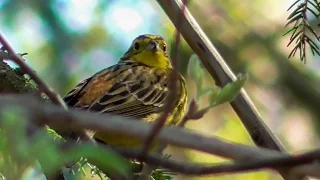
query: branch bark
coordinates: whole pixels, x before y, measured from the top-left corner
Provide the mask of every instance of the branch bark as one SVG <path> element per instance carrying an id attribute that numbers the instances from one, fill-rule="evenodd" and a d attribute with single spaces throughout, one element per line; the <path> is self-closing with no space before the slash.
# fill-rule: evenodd
<path id="1" fill-rule="evenodd" d="M 144 160 L 148 164 L 156 166 L 160 166 L 167 169 L 177 172 L 189 175 L 208 175 L 226 173 L 231 173 L 243 171 L 249 171 L 266 168 L 270 168 L 274 170 L 282 166 L 289 166 L 300 165 L 305 163 L 309 163 L 314 161 L 320 157 L 320 150 L 316 150 L 304 154 L 291 156 L 289 155 L 284 155 L 280 157 L 275 158 L 271 158 L 249 161 L 238 161 L 230 163 L 220 163 L 212 165 L 213 164 L 199 164 L 201 163 L 194 164 L 186 162 L 180 162 L 168 159 L 163 159 L 162 157 L 155 154 L 150 154 L 146 156 Z M 135 158 L 139 160 L 139 152 L 132 150 L 118 150 L 116 151 L 128 158 Z M 316 177 L 320 176 L 320 172 L 314 171 L 316 174 L 310 173 Z M 299 168 L 304 167 L 303 165 Z M 309 166 L 305 166 L 309 168 Z"/>
<path id="2" fill-rule="evenodd" d="M 187 9 L 183 13 L 183 5 L 180 0 L 173 0 L 169 1 L 165 0 L 156 0 L 163 9 L 177 29 L 181 32 L 182 35 L 192 49 L 199 57 L 202 63 L 219 86 L 223 86 L 236 79 L 236 77 L 225 62 L 223 58 L 216 49 L 207 37 L 191 14 Z M 237 114 L 250 135 L 252 139 L 257 146 L 273 149 L 279 151 L 286 152 L 284 147 L 274 134 L 263 121 L 261 116 L 247 94 L 243 88 L 237 97 L 230 103 L 232 107 Z M 278 172 L 286 179 L 290 176 L 287 171 L 282 170 Z M 180 23 L 178 17 L 183 17 Z"/>
<path id="3" fill-rule="evenodd" d="M 207 37 L 189 11 L 186 9 L 180 26 L 177 26 L 177 19 L 182 13 L 182 5 L 180 0 L 174 0 L 170 1 L 164 0 L 159 0 L 157 1 L 164 10 L 172 22 L 181 33 L 194 52 L 199 56 L 202 63 L 219 86 L 223 86 L 235 80 L 235 76 L 216 49 Z M 282 145 L 268 127 L 266 126 L 257 110 L 245 91 L 243 89 L 238 96 L 231 103 L 231 105 L 248 131 L 256 145 L 271 149 L 285 151 Z"/>
<path id="4" fill-rule="evenodd" d="M 18 75 L 6 62 L 0 60 L 0 93 L 23 93 L 36 92 L 37 90 L 35 86 L 28 81 L 22 76 Z"/>
<path id="5" fill-rule="evenodd" d="M 30 120 L 37 125 L 42 125 L 46 124 L 55 129 L 74 131 L 85 129 L 96 131 L 112 133 L 119 133 L 143 139 L 148 136 L 148 134 L 153 127 L 149 124 L 130 118 L 126 118 L 118 116 L 98 114 L 90 112 L 86 112 L 75 110 L 66 111 L 60 107 L 48 103 L 44 103 L 39 100 L 35 99 L 31 96 L 21 95 L 7 95 L 5 96 L 0 96 L 0 112 L 9 107 L 19 107 L 25 110 L 25 112 L 32 112 Z M 240 162 L 288 157 L 289 155 L 273 150 L 255 147 L 251 147 L 237 143 L 228 142 L 215 137 L 209 137 L 184 129 L 177 127 L 164 127 L 157 137 L 157 142 L 164 144 L 169 144 L 182 147 L 200 151 L 230 159 L 237 160 Z M 317 164 L 309 164 L 296 167 L 294 167 L 295 171 L 301 173 L 304 177 L 305 172 L 300 170 L 307 166 L 310 169 L 316 170 L 309 173 L 320 176 L 319 171 L 316 171 L 319 165 Z M 277 171 L 285 169 L 289 171 L 293 167 L 287 166 L 283 167 L 276 167 Z"/>

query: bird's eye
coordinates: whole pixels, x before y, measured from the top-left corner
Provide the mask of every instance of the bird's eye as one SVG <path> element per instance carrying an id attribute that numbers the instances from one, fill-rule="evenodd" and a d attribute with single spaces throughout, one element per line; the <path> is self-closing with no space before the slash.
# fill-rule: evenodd
<path id="1" fill-rule="evenodd" d="M 134 45 L 134 49 L 136 50 L 140 49 L 138 48 L 140 47 L 138 42 L 137 41 Z"/>
<path id="2" fill-rule="evenodd" d="M 164 44 L 162 48 L 162 49 L 165 53 L 166 49 L 166 45 Z"/>

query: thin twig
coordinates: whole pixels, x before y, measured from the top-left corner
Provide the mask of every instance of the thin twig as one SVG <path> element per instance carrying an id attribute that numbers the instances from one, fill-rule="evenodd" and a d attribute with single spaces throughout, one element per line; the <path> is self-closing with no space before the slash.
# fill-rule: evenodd
<path id="1" fill-rule="evenodd" d="M 193 99 L 192 99 L 189 106 L 187 113 L 186 113 L 181 121 L 178 125 L 178 127 L 185 127 L 185 123 L 186 124 L 188 120 L 190 120 L 192 116 L 195 111 L 197 105 L 195 100 Z"/>

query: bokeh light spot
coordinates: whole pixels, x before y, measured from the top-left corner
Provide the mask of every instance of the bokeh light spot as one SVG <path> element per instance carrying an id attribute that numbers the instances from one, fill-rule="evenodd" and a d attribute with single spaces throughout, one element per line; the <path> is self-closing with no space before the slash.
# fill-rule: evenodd
<path id="1" fill-rule="evenodd" d="M 116 23 L 114 25 L 116 26 L 123 31 L 128 32 L 132 31 L 136 29 L 140 26 L 142 22 L 142 18 L 138 13 L 136 10 L 128 8 L 117 8 L 112 11 L 111 16 L 112 21 Z"/>

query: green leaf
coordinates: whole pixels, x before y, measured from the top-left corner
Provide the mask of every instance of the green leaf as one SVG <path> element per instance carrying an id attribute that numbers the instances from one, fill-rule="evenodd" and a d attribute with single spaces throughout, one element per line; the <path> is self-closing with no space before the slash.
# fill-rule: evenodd
<path id="1" fill-rule="evenodd" d="M 304 17 L 300 14 L 298 14 L 292 18 L 290 18 L 290 19 L 286 24 L 285 26 L 287 26 L 292 23 Z M 301 13 L 301 12 L 300 11 L 300 13 Z"/>
<path id="2" fill-rule="evenodd" d="M 203 85 L 203 81 L 205 73 L 204 69 L 201 66 L 200 60 L 199 59 L 197 55 L 194 54 L 190 56 L 187 72 L 188 76 L 193 80 L 196 86 L 197 92 L 196 98 L 197 100 L 208 91 L 207 89 L 203 90 L 204 89 Z"/>
<path id="3" fill-rule="evenodd" d="M 293 34 L 292 35 L 290 38 L 290 40 L 288 44 L 287 43 L 287 47 L 291 45 L 291 44 L 297 37 L 298 36 L 304 32 L 302 31 L 297 32 L 299 33 Z"/>
<path id="4" fill-rule="evenodd" d="M 314 36 L 319 42 L 319 38 L 316 33 L 309 24 L 309 23 L 306 22 L 305 25 Z"/>
<path id="5" fill-rule="evenodd" d="M 244 85 L 248 78 L 248 76 L 247 74 L 243 75 L 239 74 L 241 75 L 238 75 L 237 80 L 228 84 L 221 89 L 216 90 L 211 93 L 209 98 L 210 102 L 210 106 L 213 107 L 223 103 L 232 101 L 237 95 L 241 89 Z"/>
<path id="6" fill-rule="evenodd" d="M 308 6 L 307 8 L 309 11 L 310 12 L 315 16 L 316 19 L 318 16 L 318 14 L 310 8 Z"/>
<path id="7" fill-rule="evenodd" d="M 203 87 L 198 94 L 200 97 L 199 98 L 204 95 L 211 93 L 213 90 L 213 88 L 205 87 Z"/>
<path id="8" fill-rule="evenodd" d="M 293 31 L 296 31 L 299 27 L 301 25 L 296 25 L 298 26 L 294 26 L 288 30 L 288 31 L 283 34 L 284 37 L 286 35 Z"/>
<path id="9" fill-rule="evenodd" d="M 218 97 L 221 91 L 221 88 L 218 87 L 214 89 L 210 92 L 209 97 L 209 99 L 210 105 L 214 104 L 214 103 Z"/>
<path id="10" fill-rule="evenodd" d="M 2 119 L 1 125 L 2 125 L 5 135 L 9 141 L 15 145 L 15 151 L 16 155 L 20 156 L 25 152 L 27 147 L 27 143 L 25 139 L 26 131 L 26 119 L 25 115 L 26 115 L 22 109 L 18 107 L 8 106 L 1 112 L 1 116 L 0 119 Z"/>
<path id="11" fill-rule="evenodd" d="M 59 140 L 64 140 L 63 137 L 56 132 L 52 129 L 48 127 L 47 128 L 47 133 L 51 136 L 52 136 L 55 141 L 56 139 Z"/>
<path id="12" fill-rule="evenodd" d="M 301 0 L 297 0 L 286 10 L 288 11 L 300 1 Z"/>
<path id="13" fill-rule="evenodd" d="M 130 179 L 132 172 L 131 166 L 128 160 L 118 154 L 111 149 L 105 148 L 107 147 L 96 146 L 89 144 L 81 144 L 69 150 L 68 151 L 67 153 L 70 160 L 79 159 L 82 157 L 85 157 L 91 163 L 97 166 L 98 167 L 109 176 L 115 177 L 119 177 L 126 179 Z"/>
<path id="14" fill-rule="evenodd" d="M 319 6 L 316 4 L 319 4 L 315 1 L 316 2 L 309 1 L 308 3 L 312 5 L 318 12 L 319 10 Z M 316 17 L 317 17 L 317 16 L 316 15 Z"/>

